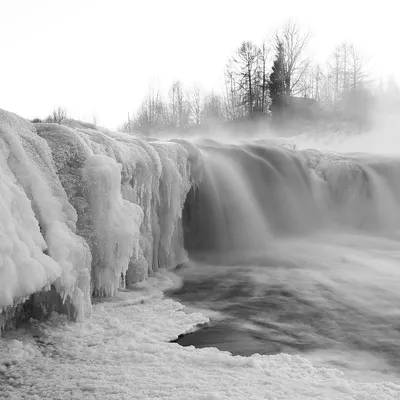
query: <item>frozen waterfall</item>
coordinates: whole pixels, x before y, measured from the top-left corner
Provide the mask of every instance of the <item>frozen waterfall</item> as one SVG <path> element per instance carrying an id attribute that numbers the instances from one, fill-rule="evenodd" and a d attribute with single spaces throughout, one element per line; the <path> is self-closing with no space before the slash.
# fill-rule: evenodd
<path id="1" fill-rule="evenodd" d="M 147 141 L 129 135 L 119 134 L 74 121 L 64 121 L 64 125 L 50 124 L 33 124 L 11 113 L 0 110 L 0 213 L 1 217 L 0 240 L 0 320 L 2 327 L 23 313 L 24 303 L 32 296 L 33 306 L 44 307 L 51 311 L 56 302 L 67 305 L 67 312 L 79 322 L 91 312 L 91 294 L 114 295 L 119 288 L 144 279 L 159 268 L 173 268 L 188 258 L 183 246 L 181 215 L 187 192 L 198 182 L 201 170 L 198 150 L 192 144 L 175 141 Z M 44 293 L 52 294 L 49 300 Z"/>
<path id="2" fill-rule="evenodd" d="M 71 120 L 64 120 L 62 124 L 33 124 L 14 114 L 0 110 L 0 296 L 1 324 L 6 325 L 23 313 L 26 300 L 51 312 L 53 303 L 79 321 L 91 313 L 91 295 L 115 295 L 118 289 L 143 280 L 160 268 L 173 268 L 190 258 L 228 264 L 237 264 L 250 257 L 255 258 L 275 248 L 278 238 L 301 237 L 327 230 L 363 231 L 392 237 L 398 234 L 400 226 L 400 185 L 397 177 L 400 171 L 400 161 L 391 158 L 353 154 L 344 155 L 307 149 L 299 150 L 293 146 L 270 140 L 253 139 L 221 144 L 213 140 L 166 140 L 146 139 L 111 131 Z"/>

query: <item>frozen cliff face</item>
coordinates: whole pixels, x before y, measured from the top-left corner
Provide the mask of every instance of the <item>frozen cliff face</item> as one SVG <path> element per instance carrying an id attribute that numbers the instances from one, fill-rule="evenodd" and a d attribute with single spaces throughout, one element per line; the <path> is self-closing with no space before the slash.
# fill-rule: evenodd
<path id="1" fill-rule="evenodd" d="M 136 222 L 126 221 L 127 226 L 140 225 L 140 234 L 134 233 L 134 242 L 127 242 L 127 249 L 133 247 L 133 252 L 130 257 L 126 279 L 127 283 L 137 282 L 146 278 L 148 274 L 160 268 L 172 268 L 186 259 L 186 253 L 183 248 L 181 217 L 184 201 L 189 190 L 201 177 L 200 153 L 195 146 L 183 141 L 150 142 L 133 136 L 97 128 L 71 120 L 65 122 L 69 127 L 44 124 L 37 124 L 38 133 L 47 140 L 53 151 L 61 181 L 71 201 L 78 213 L 77 231 L 88 241 L 92 249 L 92 255 L 100 253 L 94 249 L 103 248 L 100 230 L 93 225 L 100 220 L 94 217 L 97 209 L 101 209 L 103 214 L 106 206 L 99 206 L 99 196 L 113 190 L 120 190 L 125 208 Z M 115 256 L 114 252 L 108 256 L 94 257 L 93 265 L 103 265 L 100 270 Z M 93 282 L 95 290 L 102 290 L 95 269 Z M 92 159 L 91 163 L 97 164 L 94 168 L 86 165 L 91 155 L 102 156 Z M 115 270 L 124 273 L 127 267 L 119 267 Z M 120 170 L 117 172 L 111 164 L 119 165 Z M 119 250 L 123 241 L 118 238 Z M 116 204 L 116 197 L 113 197 L 112 204 Z M 114 210 L 122 208 L 119 204 Z M 128 253 L 117 251 L 120 255 Z"/>
<path id="2" fill-rule="evenodd" d="M 117 164 L 113 159 L 104 155 L 93 155 L 86 160 L 83 170 L 83 180 L 87 199 L 90 206 L 89 217 L 92 222 L 94 237 L 92 248 L 93 285 L 96 293 L 109 296 L 115 295 L 118 288 L 124 285 L 124 280 L 121 284 L 121 278 L 125 277 L 131 259 L 138 260 L 139 252 L 140 227 L 143 217 L 143 213 L 140 207 L 122 198 L 120 181 L 121 173 L 121 164 Z"/>
<path id="3" fill-rule="evenodd" d="M 54 288 L 60 295 L 62 301 L 68 300 L 74 307 L 76 319 L 81 320 L 91 311 L 91 294 L 114 295 L 119 288 L 145 279 L 152 272 L 160 268 L 172 268 L 187 258 L 183 243 L 181 216 L 185 198 L 190 188 L 198 182 L 201 176 L 200 154 L 196 147 L 184 141 L 151 142 L 129 135 L 117 133 L 72 120 L 65 120 L 62 125 L 45 123 L 34 125 L 11 113 L 0 111 L 0 117 L 1 219 L 2 250 L 0 256 L 0 308 L 5 312 L 32 294 Z M 35 296 L 41 300 L 49 296 Z"/>
<path id="4" fill-rule="evenodd" d="M 112 295 L 121 285 L 121 276 L 125 275 L 131 258 L 138 259 L 139 247 L 139 230 L 143 216 L 141 208 L 137 205 L 122 199 L 121 190 L 121 171 L 122 165 L 115 161 L 122 159 L 114 154 L 118 152 L 108 151 L 106 145 L 100 146 L 101 140 L 107 144 L 108 137 L 99 132 L 92 131 L 86 135 L 71 128 L 52 124 L 37 124 L 37 133 L 46 140 L 51 148 L 59 177 L 71 203 L 78 213 L 77 232 L 89 243 L 93 257 L 92 266 L 92 289 L 98 294 Z M 99 142 L 93 142 L 89 139 L 93 136 Z M 97 155 L 93 152 L 92 147 L 97 151 Z"/>
<path id="5" fill-rule="evenodd" d="M 192 185 L 196 183 L 196 170 L 191 163 L 188 150 L 181 143 L 169 141 L 158 141 L 151 143 L 158 153 L 162 166 L 162 175 L 159 187 L 158 225 L 156 228 L 155 241 L 155 245 L 158 250 L 155 255 L 157 258 L 153 264 L 153 270 L 162 265 L 172 266 L 179 264 L 187 260 L 187 254 L 183 247 L 182 212 L 186 197 Z"/>
<path id="6" fill-rule="evenodd" d="M 86 313 L 90 312 L 90 293 L 89 289 L 91 256 L 88 246 L 82 238 L 75 234 L 77 215 L 70 203 L 56 173 L 51 151 L 46 142 L 37 135 L 33 125 L 17 116 L 0 110 L 0 154 L 2 203 L 0 207 L 2 216 L 1 220 L 2 250 L 0 254 L 0 309 L 5 309 L 21 301 L 28 296 L 53 284 L 63 299 L 69 298 L 75 307 L 76 318 L 81 321 Z"/>

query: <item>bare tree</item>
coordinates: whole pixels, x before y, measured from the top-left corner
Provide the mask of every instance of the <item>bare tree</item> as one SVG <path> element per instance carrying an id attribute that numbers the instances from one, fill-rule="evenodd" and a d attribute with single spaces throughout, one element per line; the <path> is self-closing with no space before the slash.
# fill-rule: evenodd
<path id="1" fill-rule="evenodd" d="M 213 124 L 219 124 L 224 120 L 223 101 L 220 95 L 214 93 L 210 93 L 205 97 L 204 102 L 202 113 L 202 123 L 208 124 L 212 123 Z"/>
<path id="2" fill-rule="evenodd" d="M 319 101 L 321 97 L 321 91 L 322 87 L 321 82 L 324 78 L 324 75 L 321 66 L 318 64 L 312 65 L 310 64 L 304 74 L 303 77 L 299 83 L 299 94 L 303 97 L 315 99 L 317 101 Z"/>
<path id="3" fill-rule="evenodd" d="M 242 43 L 235 54 L 228 63 L 227 68 L 227 74 L 230 82 L 231 90 L 235 90 L 235 96 L 238 101 L 237 106 L 243 107 L 246 115 L 251 118 L 253 116 L 256 100 L 255 94 L 257 89 L 256 86 L 255 81 L 257 77 L 258 60 L 259 50 L 252 42 L 247 41 Z"/>
<path id="4" fill-rule="evenodd" d="M 170 119 L 170 127 L 174 129 L 183 130 L 189 126 L 190 113 L 188 101 L 186 100 L 181 82 L 176 80 L 172 85 L 170 91 L 169 101 Z"/>
<path id="5" fill-rule="evenodd" d="M 195 125 L 199 125 L 201 123 L 202 105 L 202 98 L 200 88 L 196 85 L 194 85 L 192 89 L 188 91 L 187 96 L 189 108 L 190 118 L 191 122 Z"/>
<path id="6" fill-rule="evenodd" d="M 232 60 L 230 60 L 225 70 L 225 103 L 224 101 L 225 108 L 225 112 L 229 121 L 234 121 L 242 118 L 244 114 L 241 100 L 240 95 L 240 86 L 236 79 L 233 68 L 232 64 Z"/>
<path id="7" fill-rule="evenodd" d="M 267 113 L 270 105 L 268 78 L 269 74 L 268 66 L 269 49 L 264 42 L 260 48 L 249 40 L 241 44 L 232 58 L 228 61 L 225 72 L 225 106 L 228 119 L 235 120 L 245 117 L 251 119 L 258 115 Z"/>
<path id="8" fill-rule="evenodd" d="M 260 93 L 257 99 L 259 100 L 259 104 L 257 105 L 257 109 L 261 114 L 265 114 L 269 109 L 271 102 L 269 95 L 269 86 L 268 84 L 269 70 L 267 67 L 269 59 L 270 49 L 264 41 L 258 51 L 258 86 Z"/>
<path id="9" fill-rule="evenodd" d="M 256 88 L 254 82 L 257 76 L 257 60 L 259 52 L 256 46 L 251 42 L 247 41 L 242 43 L 238 50 L 236 55 L 233 59 L 238 80 L 240 89 L 242 90 L 242 98 L 243 104 L 247 109 L 247 113 L 250 118 L 253 116 L 256 96 L 255 97 Z"/>
<path id="10" fill-rule="evenodd" d="M 351 88 L 356 91 L 357 89 L 364 86 L 366 82 L 366 75 L 363 58 L 356 48 L 352 44 L 349 48 L 349 60 L 350 74 Z"/>
<path id="11" fill-rule="evenodd" d="M 310 33 L 302 33 L 298 25 L 292 21 L 288 21 L 285 25 L 282 31 L 275 35 L 275 46 L 282 42 L 284 50 L 285 91 L 288 96 L 290 96 L 298 94 L 300 90 L 300 83 L 306 73 L 309 63 L 309 58 L 305 53 L 310 37 Z"/>
<path id="12" fill-rule="evenodd" d="M 168 113 L 167 106 L 162 98 L 158 89 L 151 87 L 148 93 L 140 105 L 137 111 L 124 127 L 123 130 L 128 132 L 137 131 L 146 134 L 152 134 L 163 129 L 168 123 Z"/>
<path id="13" fill-rule="evenodd" d="M 347 92 L 349 89 L 349 50 L 351 51 L 351 46 L 349 49 L 349 46 L 345 41 L 339 48 L 339 52 L 341 52 L 340 57 L 341 55 L 342 71 L 342 92 Z"/>
<path id="14" fill-rule="evenodd" d="M 367 83 L 367 75 L 364 66 L 363 59 L 353 44 L 343 43 L 336 48 L 327 64 L 326 81 L 324 87 L 326 91 L 330 91 L 329 96 L 327 92 L 325 97 L 326 101 L 330 97 L 330 103 L 333 105 L 337 104 L 348 97 L 349 92 L 365 87 Z"/>
<path id="15" fill-rule="evenodd" d="M 57 107 L 57 108 L 53 110 L 52 114 L 47 117 L 45 121 L 47 122 L 61 124 L 61 121 L 66 118 L 67 118 L 67 114 L 66 109 L 65 109 L 61 107 Z"/>
<path id="16" fill-rule="evenodd" d="M 316 101 L 320 101 L 321 97 L 321 81 L 323 81 L 324 77 L 324 75 L 321 67 L 319 64 L 315 66 L 314 71 L 314 77 L 313 77 L 315 84 L 315 91 L 313 97 L 314 97 Z"/>

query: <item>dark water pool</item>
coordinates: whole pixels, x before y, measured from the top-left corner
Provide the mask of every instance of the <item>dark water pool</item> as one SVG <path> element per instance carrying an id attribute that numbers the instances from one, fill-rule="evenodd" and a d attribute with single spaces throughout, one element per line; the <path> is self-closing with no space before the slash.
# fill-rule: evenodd
<path id="1" fill-rule="evenodd" d="M 352 270 L 345 272 L 331 261 L 332 270 L 316 268 L 312 264 L 300 267 L 293 263 L 286 263 L 273 266 L 268 262 L 263 265 L 228 266 L 213 266 L 202 264 L 194 264 L 181 268 L 176 273 L 184 279 L 181 287 L 166 294 L 186 305 L 189 310 L 200 310 L 210 318 L 210 323 L 199 327 L 196 331 L 179 337 L 175 342 L 183 346 L 213 347 L 239 355 L 248 356 L 255 353 L 270 355 L 279 353 L 300 354 L 310 359 L 317 366 L 336 367 L 354 377 L 369 381 L 376 380 L 395 379 L 400 376 L 400 321 L 397 317 L 400 304 L 390 304 L 398 300 L 398 296 L 383 289 L 381 281 L 375 285 L 367 269 L 357 278 L 361 265 L 344 266 Z"/>

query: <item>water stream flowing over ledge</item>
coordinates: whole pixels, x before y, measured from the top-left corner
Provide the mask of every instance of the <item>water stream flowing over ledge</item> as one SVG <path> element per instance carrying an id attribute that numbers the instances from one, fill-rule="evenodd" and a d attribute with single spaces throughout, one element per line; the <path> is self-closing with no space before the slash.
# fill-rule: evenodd
<path id="1" fill-rule="evenodd" d="M 111 131 L 67 119 L 61 124 L 33 124 L 13 114 L 0 110 L 0 236 L 0 324 L 7 329 L 47 317 L 55 311 L 79 322 L 86 321 L 92 312 L 92 297 L 119 296 L 120 290 L 147 279 L 160 269 L 173 269 L 178 265 L 185 265 L 176 273 L 182 277 L 182 286 L 171 294 L 188 306 L 210 316 L 211 325 L 181 338 L 178 343 L 223 349 L 239 355 L 288 353 L 306 356 L 319 366 L 338 367 L 358 377 L 363 374 L 370 379 L 391 379 L 400 374 L 400 296 L 399 243 L 400 221 L 400 158 L 362 154 L 343 154 L 296 147 L 278 139 L 251 139 L 220 142 L 208 139 L 146 139 Z"/>

